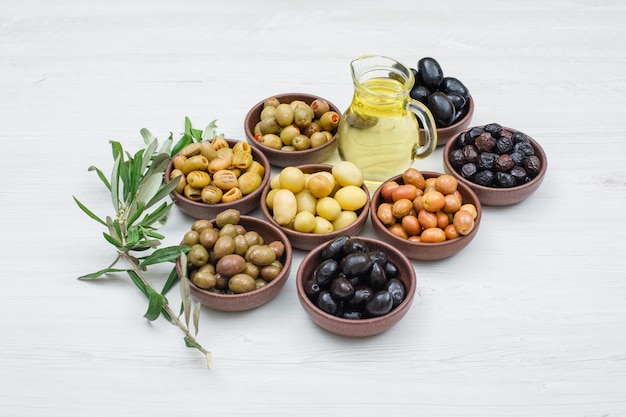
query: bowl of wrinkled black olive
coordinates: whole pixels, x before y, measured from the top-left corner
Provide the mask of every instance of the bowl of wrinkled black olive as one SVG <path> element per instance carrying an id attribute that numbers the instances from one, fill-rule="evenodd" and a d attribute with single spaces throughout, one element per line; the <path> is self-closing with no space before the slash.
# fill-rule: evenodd
<path id="1" fill-rule="evenodd" d="M 412 264 L 403 253 L 391 245 L 376 239 L 357 236 L 342 235 L 311 250 L 302 261 L 297 272 L 296 281 L 297 292 L 300 303 L 313 322 L 325 330 L 342 336 L 357 337 L 373 336 L 389 329 L 400 321 L 410 309 L 416 290 L 416 275 Z"/>
<path id="2" fill-rule="evenodd" d="M 485 125 L 473 127 L 462 132 L 446 144 L 443 153 L 444 170 L 457 178 L 459 182 L 468 185 L 477 195 L 483 205 L 500 206 L 513 205 L 524 200 L 536 191 L 544 180 L 548 163 L 545 152 L 538 142 L 521 131 L 503 126 L 497 123 L 490 123 Z"/>
<path id="3" fill-rule="evenodd" d="M 269 97 L 255 104 L 246 115 L 244 122 L 244 129 L 247 139 L 250 145 L 263 152 L 272 165 L 280 168 L 288 166 L 307 164 L 321 163 L 330 157 L 337 149 L 336 131 L 341 115 L 339 108 L 329 101 L 319 96 L 303 93 L 285 93 Z"/>

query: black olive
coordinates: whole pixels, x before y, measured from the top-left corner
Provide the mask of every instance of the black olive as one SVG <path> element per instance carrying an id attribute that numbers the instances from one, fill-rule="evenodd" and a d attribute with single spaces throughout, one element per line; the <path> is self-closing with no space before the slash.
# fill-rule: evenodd
<path id="1" fill-rule="evenodd" d="M 516 185 L 515 180 L 515 178 L 508 172 L 496 172 L 496 175 L 495 179 L 496 185 L 500 186 L 501 187 L 511 187 Z"/>
<path id="2" fill-rule="evenodd" d="M 452 152 L 450 156 L 450 161 L 452 165 L 456 168 L 458 168 L 467 162 L 465 158 L 461 149 L 457 149 L 453 151 Z"/>
<path id="3" fill-rule="evenodd" d="M 539 159 L 536 155 L 532 155 L 528 156 L 524 164 L 526 170 L 528 174 L 532 177 L 536 176 L 539 172 L 541 168 L 541 163 Z"/>
<path id="4" fill-rule="evenodd" d="M 515 163 L 512 157 L 508 154 L 502 154 L 504 155 L 499 155 L 495 163 L 495 166 L 496 170 L 501 171 L 507 171 L 511 169 L 515 164 Z"/>
<path id="5" fill-rule="evenodd" d="M 391 261 L 388 260 L 384 267 L 387 278 L 393 278 L 398 276 L 399 274 L 399 270 L 397 266 Z"/>
<path id="6" fill-rule="evenodd" d="M 489 170 L 483 170 L 479 172 L 472 178 L 474 182 L 479 185 L 488 186 L 492 185 L 495 175 L 493 171 Z"/>
<path id="7" fill-rule="evenodd" d="M 477 165 L 474 163 L 468 162 L 461 167 L 461 175 L 465 178 L 470 179 L 475 175 L 478 170 L 477 169 Z"/>
<path id="8" fill-rule="evenodd" d="M 526 170 L 522 167 L 517 165 L 512 168 L 511 167 L 510 173 L 514 178 L 517 185 L 518 185 L 522 184 L 526 182 L 528 177 Z"/>
<path id="9" fill-rule="evenodd" d="M 334 259 L 339 260 L 343 255 L 342 251 L 343 249 L 343 245 L 350 237 L 347 235 L 341 235 L 330 242 L 322 249 L 321 254 L 322 259 L 326 260 L 327 259 Z"/>
<path id="10" fill-rule="evenodd" d="M 363 318 L 363 313 L 357 310 L 350 310 L 348 311 L 344 311 L 341 315 L 342 318 L 353 320 L 359 320 Z"/>
<path id="11" fill-rule="evenodd" d="M 387 290 L 383 290 L 375 293 L 367 302 L 365 306 L 365 311 L 372 316 L 379 316 L 383 315 L 387 313 L 392 309 L 393 305 L 393 300 L 391 295 Z"/>
<path id="12" fill-rule="evenodd" d="M 354 287 L 347 278 L 343 277 L 338 277 L 331 281 L 330 288 L 330 292 L 333 298 L 337 300 L 344 300 L 352 298 L 354 294 Z"/>
<path id="13" fill-rule="evenodd" d="M 494 148 L 496 144 L 496 140 L 491 133 L 485 132 L 479 136 L 475 140 L 475 145 L 478 150 L 484 152 L 491 152 L 493 148 Z"/>
<path id="14" fill-rule="evenodd" d="M 364 305 L 372 296 L 374 292 L 371 287 L 364 285 L 359 285 L 354 287 L 354 292 L 352 297 L 346 303 L 351 306 L 356 308 Z"/>
<path id="15" fill-rule="evenodd" d="M 477 164 L 479 169 L 488 169 L 490 170 L 494 168 L 495 162 L 497 159 L 499 155 L 495 153 L 491 152 L 484 152 L 479 155 L 478 162 Z"/>
<path id="16" fill-rule="evenodd" d="M 497 135 L 503 128 L 500 124 L 496 123 L 489 123 L 484 126 L 484 130 L 490 133 L 495 136 L 497 136 Z"/>
<path id="17" fill-rule="evenodd" d="M 527 142 L 529 141 L 527 136 L 522 132 L 515 132 L 513 135 L 514 142 L 517 143 L 523 142 Z"/>
<path id="18" fill-rule="evenodd" d="M 497 151 L 501 154 L 508 153 L 513 149 L 514 142 L 512 138 L 513 137 L 505 136 L 501 136 L 501 137 L 497 139 L 496 144 Z"/>
<path id="19" fill-rule="evenodd" d="M 369 272 L 368 278 L 369 284 L 373 289 L 378 290 L 384 288 L 387 282 L 386 274 L 384 269 L 379 263 L 374 263 L 371 268 Z"/>
<path id="20" fill-rule="evenodd" d="M 458 93 L 450 93 L 446 95 L 450 100 L 454 106 L 454 107 L 457 112 L 461 110 L 466 106 L 467 102 L 467 101 L 463 96 Z"/>
<path id="21" fill-rule="evenodd" d="M 316 305 L 322 310 L 329 314 L 333 315 L 337 315 L 340 311 L 339 305 L 336 300 L 334 300 L 329 291 L 325 290 L 320 292 L 316 301 Z"/>
<path id="22" fill-rule="evenodd" d="M 476 163 L 478 160 L 479 153 L 477 148 L 473 145 L 467 145 L 462 148 L 463 154 L 467 162 L 474 163 Z"/>
<path id="23" fill-rule="evenodd" d="M 388 258 L 386 252 L 382 251 L 376 251 L 376 250 L 368 253 L 372 262 L 379 264 L 382 266 L 388 261 Z"/>
<path id="24" fill-rule="evenodd" d="M 429 89 L 427 87 L 420 85 L 416 85 L 411 89 L 410 94 L 411 98 L 420 102 L 426 105 L 427 105 L 428 101 L 428 98 L 431 93 Z"/>
<path id="25" fill-rule="evenodd" d="M 454 93 L 458 93 L 468 101 L 470 97 L 470 93 L 466 86 L 459 80 L 453 77 L 444 77 L 441 81 L 438 88 L 443 92 L 447 94 Z"/>
<path id="26" fill-rule="evenodd" d="M 534 148 L 530 142 L 519 142 L 514 145 L 514 150 L 519 151 L 523 153 L 527 156 L 532 155 L 534 155 Z"/>
<path id="27" fill-rule="evenodd" d="M 342 249 L 343 254 L 346 255 L 354 253 L 368 252 L 369 248 L 367 244 L 361 239 L 352 237 L 344 241 Z"/>
<path id="28" fill-rule="evenodd" d="M 521 166 L 523 165 L 525 160 L 526 160 L 526 155 L 522 152 L 518 151 L 514 151 L 510 153 L 511 158 L 513 159 L 516 165 Z"/>
<path id="29" fill-rule="evenodd" d="M 394 278 L 390 279 L 386 286 L 386 290 L 390 293 L 393 301 L 393 307 L 395 307 L 403 301 L 405 297 L 405 288 L 401 280 Z"/>
<path id="30" fill-rule="evenodd" d="M 434 58 L 426 57 L 419 60 L 417 65 L 418 77 L 417 81 L 419 85 L 422 85 L 428 88 L 432 91 L 436 90 L 438 86 L 439 86 L 443 79 L 443 71 L 438 62 Z"/>
<path id="31" fill-rule="evenodd" d="M 369 271 L 373 263 L 367 253 L 357 252 L 346 255 L 341 261 L 340 267 L 342 272 L 349 277 L 357 275 L 361 275 Z"/>
<path id="32" fill-rule="evenodd" d="M 329 284 L 331 280 L 335 279 L 339 273 L 339 264 L 336 260 L 332 259 L 325 260 L 316 267 L 313 273 L 313 277 L 320 286 L 325 287 Z"/>
<path id="33" fill-rule="evenodd" d="M 428 107 L 432 114 L 438 126 L 445 127 L 450 125 L 455 115 L 455 108 L 452 102 L 444 92 L 437 91 L 428 96 Z"/>
<path id="34" fill-rule="evenodd" d="M 320 292 L 321 291 L 321 287 L 320 286 L 315 279 L 308 279 L 304 284 L 304 290 L 307 295 L 310 299 L 315 300 Z"/>

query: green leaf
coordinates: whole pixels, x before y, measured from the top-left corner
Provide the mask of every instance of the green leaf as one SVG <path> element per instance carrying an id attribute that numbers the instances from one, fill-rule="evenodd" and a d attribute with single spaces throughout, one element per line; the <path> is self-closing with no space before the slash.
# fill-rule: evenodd
<path id="1" fill-rule="evenodd" d="M 145 236 L 161 240 L 165 238 L 165 236 L 150 229 L 143 229 Z"/>
<path id="2" fill-rule="evenodd" d="M 164 295 L 168 293 L 169 291 L 178 280 L 178 273 L 176 267 L 174 267 L 170 273 L 166 282 L 161 292 Z"/>
<path id="3" fill-rule="evenodd" d="M 143 174 L 148 167 L 156 149 L 158 145 L 158 143 L 156 139 L 155 139 L 151 142 L 150 142 L 143 155 L 141 166 L 141 171 Z"/>
<path id="4" fill-rule="evenodd" d="M 111 180 L 111 194 L 113 207 L 116 212 L 120 209 L 119 196 L 120 165 L 121 157 L 122 156 L 118 155 L 115 160 L 114 165 L 112 169 Z"/>
<path id="5" fill-rule="evenodd" d="M 147 288 L 148 288 L 144 283 L 141 278 L 136 272 L 132 270 L 128 270 L 127 272 L 131 279 L 134 283 L 146 297 L 149 297 L 148 291 Z"/>
<path id="6" fill-rule="evenodd" d="M 185 123 L 184 121 L 185 129 L 185 133 L 191 135 L 192 126 L 191 119 L 190 121 L 189 117 L 185 116 Z"/>
<path id="7" fill-rule="evenodd" d="M 192 348 L 201 349 L 202 347 L 202 346 L 190 338 L 186 336 L 185 338 L 184 336 L 184 340 L 187 347 Z"/>
<path id="8" fill-rule="evenodd" d="M 154 135 L 147 129 L 146 128 L 142 128 L 141 130 L 140 128 L 140 134 L 142 135 L 145 144 L 148 144 L 152 142 L 156 139 Z"/>
<path id="9" fill-rule="evenodd" d="M 202 135 L 202 140 L 209 140 L 213 139 L 216 135 L 216 133 L 217 123 L 216 125 L 217 120 L 213 120 L 206 126 L 204 131 Z"/>
<path id="10" fill-rule="evenodd" d="M 146 287 L 148 291 L 149 304 L 148 309 L 144 315 L 144 317 L 151 321 L 153 321 L 157 319 L 161 313 L 164 303 L 164 297 L 160 294 L 156 292 L 150 287 Z"/>
<path id="11" fill-rule="evenodd" d="M 95 272 L 78 277 L 79 280 L 89 280 L 96 279 L 108 273 L 124 272 L 127 271 L 123 269 L 107 268 Z"/>
<path id="12" fill-rule="evenodd" d="M 167 183 L 162 187 L 159 190 L 152 199 L 148 203 L 148 207 L 149 207 L 155 204 L 159 201 L 165 198 L 175 189 L 178 184 L 179 177 L 176 177 L 174 180 Z"/>
<path id="13" fill-rule="evenodd" d="M 188 246 L 169 246 L 171 247 L 161 248 L 156 250 L 150 255 L 142 259 L 141 266 L 144 267 L 150 265 L 167 262 L 175 262 L 181 254 L 188 252 Z"/>
<path id="14" fill-rule="evenodd" d="M 139 224 L 146 226 L 151 226 L 156 228 L 161 226 L 154 226 L 156 222 L 161 223 L 165 223 L 166 217 L 169 211 L 174 204 L 165 202 L 152 212 L 147 214 L 142 220 Z"/>
<path id="15" fill-rule="evenodd" d="M 105 226 L 107 225 L 106 222 L 101 219 L 91 211 L 84 205 L 75 197 L 73 196 L 74 200 L 81 209 L 84 212 L 90 217 Z"/>
<path id="16" fill-rule="evenodd" d="M 143 213 L 145 208 L 145 203 L 142 201 L 140 201 L 134 200 L 129 209 L 128 216 L 129 216 L 127 220 L 128 225 L 132 225 Z"/>
<path id="17" fill-rule="evenodd" d="M 96 167 L 94 166 L 90 166 L 88 169 L 88 171 L 96 171 L 96 172 L 98 176 L 105 185 L 109 191 L 111 190 L 111 186 L 109 182 L 102 171 Z"/>
<path id="18" fill-rule="evenodd" d="M 122 246 L 121 242 L 120 242 L 112 236 L 104 232 L 103 231 L 103 235 L 105 239 L 106 240 L 117 248 L 121 250 Z"/>
<path id="19" fill-rule="evenodd" d="M 145 208 L 150 207 L 149 203 L 158 192 L 161 186 L 162 182 L 162 177 L 159 173 L 154 173 L 149 176 L 144 178 L 138 189 L 135 198 L 135 202 L 143 204 Z"/>
<path id="20" fill-rule="evenodd" d="M 173 135 L 171 131 L 169 136 L 161 145 L 158 152 L 159 154 L 162 153 L 169 155 L 171 155 L 171 151 L 173 143 Z"/>
<path id="21" fill-rule="evenodd" d="M 140 235 L 139 230 L 136 226 L 132 226 L 128 228 L 126 243 L 127 248 L 128 247 L 132 247 L 138 244 L 140 239 Z"/>

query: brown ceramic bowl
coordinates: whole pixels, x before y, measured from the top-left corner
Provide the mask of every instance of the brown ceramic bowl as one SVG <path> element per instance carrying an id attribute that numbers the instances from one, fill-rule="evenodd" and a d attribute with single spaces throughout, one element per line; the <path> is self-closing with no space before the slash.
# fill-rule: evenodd
<path id="1" fill-rule="evenodd" d="M 284 151 L 274 149 L 260 143 L 254 136 L 254 128 L 259 121 L 265 100 L 262 100 L 252 107 L 245 117 L 244 128 L 247 140 L 252 146 L 260 150 L 265 154 L 272 165 L 278 167 L 294 166 L 308 164 L 320 163 L 326 160 L 334 153 L 337 148 L 337 141 L 334 135 L 333 139 L 322 146 L 300 151 Z M 281 103 L 289 103 L 295 100 L 301 100 L 309 104 L 320 97 L 315 95 L 302 93 L 286 93 L 273 96 L 278 99 Z M 340 110 L 332 103 L 326 100 L 329 104 L 331 109 L 336 112 L 341 116 Z"/>
<path id="2" fill-rule="evenodd" d="M 378 206 L 383 202 L 381 191 L 384 185 L 389 182 L 395 181 L 399 184 L 403 184 L 402 175 L 398 175 L 393 177 L 381 184 L 374 193 L 371 200 L 370 216 L 373 228 L 378 236 L 383 240 L 389 243 L 400 250 L 407 256 L 412 259 L 424 261 L 434 261 L 444 259 L 453 256 L 467 246 L 473 239 L 477 233 L 480 225 L 482 214 L 482 208 L 481 203 L 477 196 L 469 186 L 459 181 L 457 188 L 461 195 L 463 204 L 470 203 L 476 207 L 477 213 L 473 229 L 466 235 L 454 239 L 436 243 L 414 242 L 397 236 L 390 232 L 387 228 L 380 220 L 377 215 Z M 438 177 L 441 173 L 425 171 L 420 171 L 425 178 L 429 178 Z"/>
<path id="3" fill-rule="evenodd" d="M 358 320 L 338 317 L 325 312 L 315 305 L 308 297 L 304 289 L 305 282 L 312 277 L 313 272 L 322 260 L 321 253 L 326 243 L 319 245 L 308 253 L 299 266 L 296 277 L 296 287 L 299 300 L 305 311 L 314 322 L 325 330 L 339 335 L 353 337 L 361 337 L 372 336 L 384 332 L 400 321 L 410 309 L 416 290 L 416 276 L 414 268 L 409 259 L 398 249 L 391 245 L 372 238 L 358 237 L 367 243 L 372 250 L 381 250 L 387 253 L 388 259 L 396 265 L 399 271 L 399 277 L 405 286 L 405 297 L 403 301 L 386 315 Z"/>
<path id="4" fill-rule="evenodd" d="M 227 208 L 237 209 L 243 214 L 251 212 L 259 205 L 260 197 L 271 176 L 271 167 L 269 162 L 263 153 L 257 149 L 251 147 L 253 159 L 258 162 L 266 169 L 260 185 L 256 190 L 240 199 L 230 203 L 207 204 L 200 201 L 194 201 L 181 194 L 174 190 L 170 195 L 176 206 L 182 211 L 193 218 L 200 219 L 210 219 L 216 217 L 216 215 Z M 165 177 L 168 180 L 173 169 L 173 159 L 166 168 Z M 240 141 L 229 139 L 226 140 L 231 148 Z"/>
<path id="5" fill-rule="evenodd" d="M 347 227 L 327 233 L 319 234 L 299 232 L 289 228 L 281 226 L 273 219 L 272 213 L 265 202 L 270 189 L 269 183 L 264 189 L 262 194 L 260 207 L 263 214 L 268 221 L 273 225 L 280 228 L 286 234 L 294 248 L 304 250 L 309 250 L 323 243 L 345 234 L 354 235 L 358 235 L 364 226 L 367 220 L 370 208 L 370 194 L 365 184 L 360 187 L 366 192 L 367 198 L 367 203 L 363 208 L 357 211 L 357 220 Z M 331 172 L 333 166 L 326 164 L 309 164 L 296 166 L 306 174 L 324 171 Z"/>
<path id="6" fill-rule="evenodd" d="M 499 188 L 488 186 L 479 185 L 465 178 L 453 167 L 450 157 L 453 151 L 459 148 L 458 140 L 459 136 L 472 129 L 467 129 L 459 134 L 444 147 L 443 154 L 444 171 L 455 176 L 459 182 L 468 186 L 476 193 L 482 204 L 492 206 L 506 206 L 518 203 L 526 199 L 537 190 L 543 181 L 547 168 L 548 163 L 546 155 L 543 149 L 537 141 L 527 135 L 529 141 L 532 145 L 536 155 L 539 159 L 541 166 L 537 175 L 528 182 L 508 188 Z M 517 130 L 505 127 L 503 128 L 514 133 L 518 132 Z"/>
<path id="7" fill-rule="evenodd" d="M 266 243 L 278 240 L 284 244 L 285 250 L 282 258 L 279 259 L 283 262 L 283 268 L 279 275 L 266 285 L 250 292 L 238 294 L 220 294 L 199 288 L 190 281 L 190 294 L 205 306 L 215 310 L 226 311 L 244 311 L 256 308 L 266 303 L 276 296 L 283 287 L 289 278 L 292 264 L 293 251 L 289 240 L 279 228 L 263 220 L 251 216 L 241 215 L 239 224 L 243 226 L 249 231 L 255 231 L 261 235 Z M 177 261 L 176 266 L 179 276 L 182 276 L 180 261 Z M 216 224 L 214 218 L 212 222 L 215 227 Z"/>
<path id="8" fill-rule="evenodd" d="M 456 137 L 459 133 L 465 130 L 469 125 L 472 119 L 474 111 L 474 101 L 472 96 L 470 96 L 467 112 L 463 118 L 462 118 L 454 124 L 446 127 L 437 128 L 437 147 L 443 147 L 451 139 Z M 424 130 L 420 128 L 420 134 L 423 135 L 424 134 Z"/>

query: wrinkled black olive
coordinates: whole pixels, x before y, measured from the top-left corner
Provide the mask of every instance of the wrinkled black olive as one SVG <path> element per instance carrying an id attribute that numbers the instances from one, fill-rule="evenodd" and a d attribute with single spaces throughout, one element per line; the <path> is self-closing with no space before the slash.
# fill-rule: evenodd
<path id="1" fill-rule="evenodd" d="M 463 154 L 467 162 L 472 163 L 476 163 L 478 160 L 479 153 L 477 148 L 473 145 L 467 145 L 462 148 L 462 150 Z"/>
<path id="2" fill-rule="evenodd" d="M 374 292 L 371 287 L 364 285 L 360 285 L 355 287 L 354 288 L 354 292 L 352 297 L 347 302 L 347 304 L 353 307 L 359 307 L 364 305 L 372 296 Z"/>
<path id="3" fill-rule="evenodd" d="M 354 294 L 354 287 L 347 278 L 343 277 L 338 277 L 331 281 L 330 288 L 330 292 L 333 298 L 337 300 L 344 300 L 352 298 Z"/>
<path id="4" fill-rule="evenodd" d="M 452 77 L 444 77 L 441 81 L 438 88 L 443 92 L 447 94 L 454 93 L 458 93 L 468 101 L 470 97 L 470 93 L 466 86 L 462 82 L 456 78 Z"/>
<path id="5" fill-rule="evenodd" d="M 502 154 L 504 155 L 499 155 L 495 163 L 495 166 L 496 170 L 501 171 L 507 171 L 511 169 L 515 164 L 515 163 L 512 157 L 508 154 Z"/>
<path id="6" fill-rule="evenodd" d="M 456 110 L 452 102 L 444 92 L 436 91 L 429 96 L 427 105 L 433 116 L 438 126 L 445 127 L 450 125 L 454 118 Z"/>
<path id="7" fill-rule="evenodd" d="M 427 105 L 428 101 L 428 98 L 431 93 L 428 88 L 422 85 L 416 85 L 411 89 L 410 94 L 411 98 L 415 100 L 419 101 L 424 104 Z"/>
<path id="8" fill-rule="evenodd" d="M 316 305 L 322 310 L 329 314 L 333 315 L 337 315 L 340 311 L 340 307 L 336 300 L 332 297 L 329 291 L 325 290 L 320 292 L 316 300 Z"/>
<path id="9" fill-rule="evenodd" d="M 479 151 L 486 152 L 491 152 L 496 144 L 496 140 L 491 133 L 485 132 L 479 136 L 475 140 L 475 146 Z"/>
<path id="10" fill-rule="evenodd" d="M 307 280 L 304 284 L 304 290 L 307 296 L 311 299 L 315 299 L 321 291 L 321 287 L 320 286 L 315 279 L 312 278 Z"/>
<path id="11" fill-rule="evenodd" d="M 501 154 L 508 153 L 513 149 L 514 143 L 512 137 L 508 136 L 502 136 L 496 140 L 496 147 L 497 151 Z"/>
<path id="12" fill-rule="evenodd" d="M 342 251 L 344 255 L 355 253 L 368 252 L 370 247 L 362 240 L 358 238 L 352 237 L 344 241 Z"/>
<path id="13" fill-rule="evenodd" d="M 522 167 L 517 165 L 512 168 L 511 167 L 510 174 L 514 177 L 516 184 L 517 186 L 526 182 L 528 178 L 526 170 Z"/>
<path id="14" fill-rule="evenodd" d="M 497 135 L 503 128 L 500 124 L 496 123 L 489 123 L 484 126 L 484 130 L 487 132 L 491 133 L 492 135 L 497 136 Z"/>
<path id="15" fill-rule="evenodd" d="M 426 57 L 419 60 L 417 64 L 418 78 L 417 80 L 418 84 L 422 85 L 433 91 L 439 86 L 443 79 L 443 71 L 438 62 L 434 59 L 430 57 Z"/>
<path id="16" fill-rule="evenodd" d="M 471 179 L 476 173 L 478 171 L 477 166 L 475 163 L 468 162 L 461 167 L 461 174 L 464 178 Z"/>
<path id="17" fill-rule="evenodd" d="M 465 158 L 461 149 L 457 149 L 453 151 L 452 152 L 450 156 L 450 161 L 452 165 L 456 168 L 458 168 L 467 162 Z"/>
<path id="18" fill-rule="evenodd" d="M 522 152 L 518 151 L 514 151 L 509 154 L 514 161 L 516 165 L 521 166 L 523 165 L 525 160 L 526 160 L 526 155 Z"/>
<path id="19" fill-rule="evenodd" d="M 356 275 L 360 275 L 365 273 L 369 271 L 373 263 L 367 253 L 361 252 L 357 252 L 346 255 L 341 261 L 340 266 L 341 271 L 348 277 Z"/>
<path id="20" fill-rule="evenodd" d="M 387 279 L 384 267 L 377 263 L 374 263 L 371 268 L 369 272 L 368 277 L 369 284 L 374 290 L 378 290 L 384 288 L 387 283 Z"/>
<path id="21" fill-rule="evenodd" d="M 541 163 L 539 159 L 536 155 L 529 155 L 525 161 L 524 165 L 526 170 L 529 175 L 533 177 L 537 175 L 541 169 Z"/>
<path id="22" fill-rule="evenodd" d="M 515 143 L 526 142 L 528 142 L 528 137 L 522 132 L 518 132 L 520 131 L 513 133 L 513 138 Z"/>
<path id="23" fill-rule="evenodd" d="M 474 176 L 472 180 L 477 184 L 479 185 L 488 186 L 492 185 L 494 180 L 495 175 L 493 171 L 489 170 L 483 170 L 474 175 Z"/>
<path id="24" fill-rule="evenodd" d="M 375 293 L 367 302 L 365 306 L 366 312 L 372 316 L 379 316 L 383 315 L 387 313 L 392 309 L 393 305 L 393 300 L 391 295 L 387 290 L 383 290 Z"/>
<path id="25" fill-rule="evenodd" d="M 321 254 L 321 258 L 325 260 L 328 259 L 334 259 L 339 260 L 343 255 L 343 245 L 350 237 L 347 235 L 341 235 L 330 242 L 322 249 Z"/>
<path id="26" fill-rule="evenodd" d="M 336 260 L 332 259 L 327 259 L 320 263 L 315 269 L 313 273 L 313 277 L 319 285 L 323 287 L 327 286 L 330 282 L 338 276 L 339 272 L 339 264 Z"/>
<path id="27" fill-rule="evenodd" d="M 344 311 L 341 315 L 342 318 L 353 320 L 359 320 L 363 318 L 363 314 L 361 311 L 355 310 L 351 310 L 347 311 Z"/>
<path id="28" fill-rule="evenodd" d="M 492 170 L 499 155 L 495 153 L 491 152 L 484 152 L 479 155 L 478 162 L 477 164 L 479 169 L 483 170 L 484 169 Z"/>
<path id="29" fill-rule="evenodd" d="M 394 278 L 395 279 L 390 279 L 386 286 L 386 289 L 390 294 L 393 301 L 393 307 L 395 307 L 403 301 L 405 297 L 405 288 L 401 280 Z"/>
<path id="30" fill-rule="evenodd" d="M 399 270 L 397 266 L 392 262 L 388 260 L 384 267 L 387 278 L 393 278 L 398 276 L 399 274 Z"/>
<path id="31" fill-rule="evenodd" d="M 534 155 L 534 148 L 530 142 L 519 142 L 514 145 L 514 150 L 517 151 L 524 153 L 526 156 L 533 155 Z"/>
<path id="32" fill-rule="evenodd" d="M 511 187 L 516 185 L 515 179 L 514 178 L 510 173 L 506 172 L 496 172 L 496 176 L 495 180 L 496 184 L 497 185 L 501 187 Z"/>

